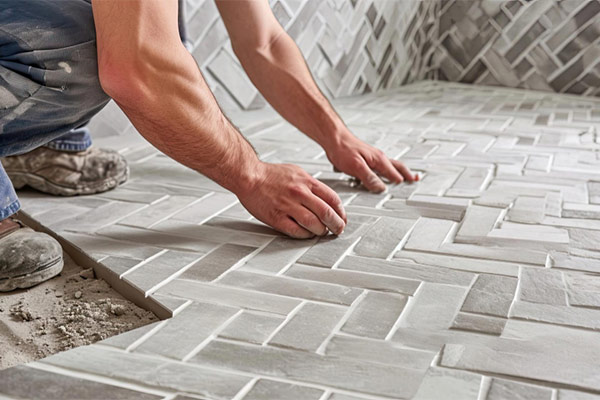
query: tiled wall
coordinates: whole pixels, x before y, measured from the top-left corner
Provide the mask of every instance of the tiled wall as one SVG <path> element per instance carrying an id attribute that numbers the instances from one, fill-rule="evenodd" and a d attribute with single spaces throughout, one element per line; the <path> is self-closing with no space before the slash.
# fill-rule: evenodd
<path id="1" fill-rule="evenodd" d="M 440 22 L 439 41 L 436 46 L 433 68 L 437 70 L 439 78 L 454 81 L 535 89 L 591 95 L 600 95 L 600 2 L 596 0 L 540 0 L 530 1 L 442 0 Z"/>
<path id="2" fill-rule="evenodd" d="M 271 0 L 271 5 L 277 18 L 301 49 L 319 85 L 329 97 L 337 97 L 394 87 L 433 75 L 428 68 L 433 53 L 432 38 L 436 38 L 440 3 L 436 1 L 388 0 Z M 221 20 L 213 0 L 186 0 L 185 13 L 189 35 L 193 41 L 193 53 L 221 106 L 227 109 L 250 109 L 264 106 L 265 102 L 245 74 L 233 52 L 224 25 Z"/>
<path id="3" fill-rule="evenodd" d="M 269 0 L 277 18 L 300 47 L 320 87 L 332 98 L 380 90 L 425 78 L 593 95 L 600 95 L 600 0 L 373 0 Z M 213 0 L 185 0 L 189 36 L 193 39 L 193 53 L 220 104 L 227 109 L 250 109 L 263 107 L 266 103 L 247 77 L 234 54 Z"/>

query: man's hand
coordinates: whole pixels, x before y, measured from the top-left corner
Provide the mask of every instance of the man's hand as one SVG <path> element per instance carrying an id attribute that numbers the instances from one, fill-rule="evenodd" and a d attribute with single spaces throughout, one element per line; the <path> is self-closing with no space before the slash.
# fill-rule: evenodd
<path id="1" fill-rule="evenodd" d="M 309 238 L 316 235 L 323 236 L 330 231 L 338 236 L 343 232 L 347 219 L 340 198 L 333 190 L 308 174 L 298 166 L 287 164 L 270 164 L 261 162 L 257 168 L 256 174 L 257 178 L 244 190 L 236 193 L 243 206 L 259 220 L 294 238 Z"/>
<path id="2" fill-rule="evenodd" d="M 392 183 L 401 183 L 406 181 L 411 183 L 418 180 L 418 176 L 413 174 L 402 162 L 388 158 L 382 151 L 361 141 L 349 132 L 345 132 L 336 142 L 336 144 L 328 146 L 325 150 L 328 158 L 337 170 L 355 177 L 360 180 L 367 189 L 372 192 L 379 193 L 385 191 L 386 187 L 380 176 L 384 177 Z"/>

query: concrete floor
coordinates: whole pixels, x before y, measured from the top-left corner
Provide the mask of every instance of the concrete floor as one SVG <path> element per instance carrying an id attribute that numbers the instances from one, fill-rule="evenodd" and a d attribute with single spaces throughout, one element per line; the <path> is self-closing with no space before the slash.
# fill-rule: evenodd
<path id="1" fill-rule="evenodd" d="M 265 161 L 297 163 L 336 190 L 344 201 L 350 222 L 343 236 L 301 241 L 288 239 L 252 219 L 233 196 L 202 176 L 164 157 L 142 140 L 112 104 L 92 123 L 97 145 L 119 149 L 131 161 L 131 179 L 124 187 L 101 195 L 67 199 L 50 198 L 30 192 L 22 193 L 24 211 L 93 258 L 97 271 L 119 290 L 168 319 L 95 344 L 0 373 L 0 394 L 12 397 L 102 398 L 346 400 L 351 399 L 514 399 L 583 400 L 600 398 L 600 147 L 596 134 L 600 128 L 600 99 L 515 90 L 423 81 L 388 93 L 337 100 L 337 108 L 356 135 L 401 159 L 423 176 L 420 184 L 392 186 L 386 194 L 375 195 L 350 185 L 346 176 L 334 172 L 321 149 L 268 110 L 231 115 Z"/>

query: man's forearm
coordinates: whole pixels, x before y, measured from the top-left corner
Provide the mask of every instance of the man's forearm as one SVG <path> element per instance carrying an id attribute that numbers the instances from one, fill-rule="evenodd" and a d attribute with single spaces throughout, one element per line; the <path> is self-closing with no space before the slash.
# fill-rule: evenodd
<path id="1" fill-rule="evenodd" d="M 313 78 L 298 47 L 282 29 L 281 33 L 265 46 L 258 49 L 241 49 L 236 52 L 251 80 L 271 105 L 287 120 L 325 148 L 333 146 L 347 130 L 343 122 L 318 87 Z"/>
<path id="2" fill-rule="evenodd" d="M 222 113 L 191 56 L 183 47 L 166 58 L 156 58 L 152 67 L 145 67 L 144 72 L 139 74 L 135 88 L 128 86 L 113 95 L 115 100 L 124 111 L 138 130 L 146 139 L 166 154 L 185 165 L 205 175 L 235 193 L 244 190 L 244 186 L 251 182 L 258 159 L 252 147 L 241 135 Z"/>

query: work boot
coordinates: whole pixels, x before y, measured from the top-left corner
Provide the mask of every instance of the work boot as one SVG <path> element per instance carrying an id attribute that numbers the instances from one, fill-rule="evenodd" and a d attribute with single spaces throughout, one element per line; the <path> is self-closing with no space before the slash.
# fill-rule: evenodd
<path id="1" fill-rule="evenodd" d="M 19 189 L 25 186 L 29 186 L 42 192 L 55 195 L 69 196 L 100 193 L 114 188 L 127 180 L 129 173 L 129 169 L 125 160 L 120 154 L 111 150 L 100 150 L 92 147 L 80 152 L 71 152 L 56 150 L 45 147 L 41 147 L 21 155 L 5 157 L 1 161 L 15 188 Z"/>
<path id="2" fill-rule="evenodd" d="M 12 218 L 0 221 L 0 292 L 5 292 L 20 288 L 28 288 L 45 281 L 59 274 L 62 270 L 64 263 L 60 244 L 53 238 L 46 234 L 34 231 L 23 224 L 19 221 Z"/>

